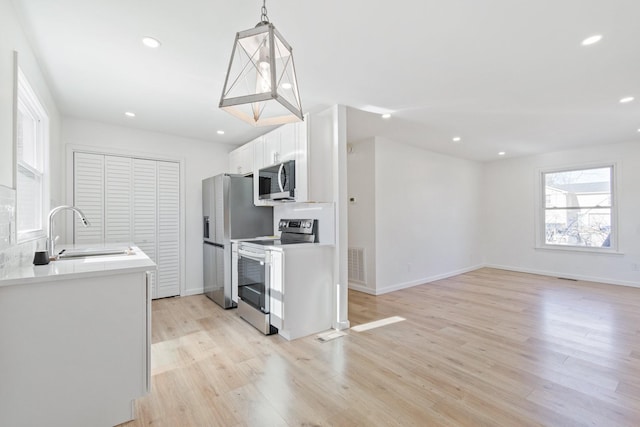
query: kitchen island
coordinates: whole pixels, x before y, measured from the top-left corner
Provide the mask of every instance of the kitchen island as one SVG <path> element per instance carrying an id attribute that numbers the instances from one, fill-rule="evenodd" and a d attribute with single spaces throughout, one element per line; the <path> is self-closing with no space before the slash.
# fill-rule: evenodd
<path id="1" fill-rule="evenodd" d="M 13 269 L 0 278 L 0 426 L 111 426 L 131 420 L 134 414 L 133 401 L 149 392 L 150 370 L 150 272 L 155 271 L 156 265 L 138 248 L 132 247 L 131 254 L 95 256 L 54 261 L 44 266 L 23 265 Z"/>

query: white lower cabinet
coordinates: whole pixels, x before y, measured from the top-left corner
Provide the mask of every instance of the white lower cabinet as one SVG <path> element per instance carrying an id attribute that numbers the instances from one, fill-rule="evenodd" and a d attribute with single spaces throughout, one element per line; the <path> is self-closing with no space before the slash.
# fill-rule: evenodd
<path id="1" fill-rule="evenodd" d="M 109 427 L 123 423 L 134 418 L 133 400 L 150 392 L 150 299 L 148 282 L 145 271 L 110 273 L 85 278 L 86 274 L 76 273 L 79 277 L 9 286 L 0 286 L 0 335 L 2 339 L 0 357 L 0 426 L 96 426 Z M 57 262 L 66 263 L 79 262 L 66 260 Z"/>
<path id="2" fill-rule="evenodd" d="M 332 327 L 333 304 L 332 298 L 333 292 L 333 246 L 305 245 L 288 245 L 269 250 L 271 264 L 270 273 L 270 319 L 272 325 L 278 328 L 278 333 L 286 339 L 291 340 L 327 330 Z"/>
<path id="3" fill-rule="evenodd" d="M 74 224 L 74 243 L 100 244 L 105 242 L 120 243 L 132 243 L 144 251 L 159 267 L 152 279 L 152 298 L 159 298 L 180 295 L 180 164 L 176 162 L 77 152 L 74 155 L 74 205 L 82 209 L 91 225 L 85 228 L 76 217 Z"/>

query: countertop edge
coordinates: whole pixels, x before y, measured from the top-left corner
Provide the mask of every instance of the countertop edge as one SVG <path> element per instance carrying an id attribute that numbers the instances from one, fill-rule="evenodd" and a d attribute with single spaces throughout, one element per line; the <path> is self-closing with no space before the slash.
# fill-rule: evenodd
<path id="1" fill-rule="evenodd" d="M 156 264 L 137 247 L 131 246 L 136 254 L 113 257 L 111 254 L 103 257 L 92 257 L 90 263 L 86 264 L 86 259 L 51 261 L 48 265 L 36 266 L 30 264 L 18 266 L 12 276 L 0 279 L 0 288 L 14 286 L 27 285 L 58 281 L 81 279 L 103 276 L 109 276 L 157 270 Z"/>
<path id="2" fill-rule="evenodd" d="M 122 267 L 105 270 L 78 272 L 62 274 L 43 276 L 29 277 L 9 279 L 0 280 L 0 288 L 4 287 L 35 284 L 49 282 L 80 279 L 94 277 L 109 276 L 156 270 L 156 266 L 152 261 L 149 264 L 132 267 Z"/>

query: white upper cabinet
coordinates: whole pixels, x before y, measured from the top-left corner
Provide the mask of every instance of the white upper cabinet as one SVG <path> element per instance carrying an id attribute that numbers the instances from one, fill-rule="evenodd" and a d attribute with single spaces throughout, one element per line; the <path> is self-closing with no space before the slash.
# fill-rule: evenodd
<path id="1" fill-rule="evenodd" d="M 252 141 L 236 149 L 229 153 L 229 173 L 247 175 L 254 173 L 254 145 Z"/>
<path id="2" fill-rule="evenodd" d="M 299 123 L 286 124 L 274 130 L 251 142 L 254 149 L 254 205 L 274 205 L 286 202 L 258 200 L 258 190 L 259 180 L 258 173 L 259 169 L 265 167 L 292 160 L 296 160 L 296 183 L 301 179 L 301 185 L 306 187 L 306 142 L 306 126 L 304 122 L 297 122 Z M 306 199 L 306 188 L 302 193 Z M 296 191 L 298 191 L 298 184 L 296 184 Z"/>
<path id="3" fill-rule="evenodd" d="M 278 128 L 264 135 L 263 136 L 263 166 L 268 166 L 282 162 L 280 161 L 281 154 L 281 128 Z"/>
<path id="4" fill-rule="evenodd" d="M 262 136 L 262 167 L 268 166 L 292 160 L 296 160 L 296 155 L 298 148 L 298 123 L 286 124 Z"/>
<path id="5" fill-rule="evenodd" d="M 278 162 L 276 163 L 285 162 L 291 160 L 296 160 L 296 155 L 299 148 L 298 135 L 299 124 L 304 124 L 304 122 L 299 122 L 297 123 L 285 125 L 279 128 L 280 134 L 280 145 L 278 153 Z"/>

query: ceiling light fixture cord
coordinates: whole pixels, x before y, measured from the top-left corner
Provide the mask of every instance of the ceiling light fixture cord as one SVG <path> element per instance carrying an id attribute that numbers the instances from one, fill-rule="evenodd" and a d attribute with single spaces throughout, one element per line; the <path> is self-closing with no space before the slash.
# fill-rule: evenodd
<path id="1" fill-rule="evenodd" d="M 263 0 L 263 5 L 261 9 L 261 23 L 268 24 L 269 22 L 269 20 L 267 14 L 266 4 L 266 0 Z"/>

